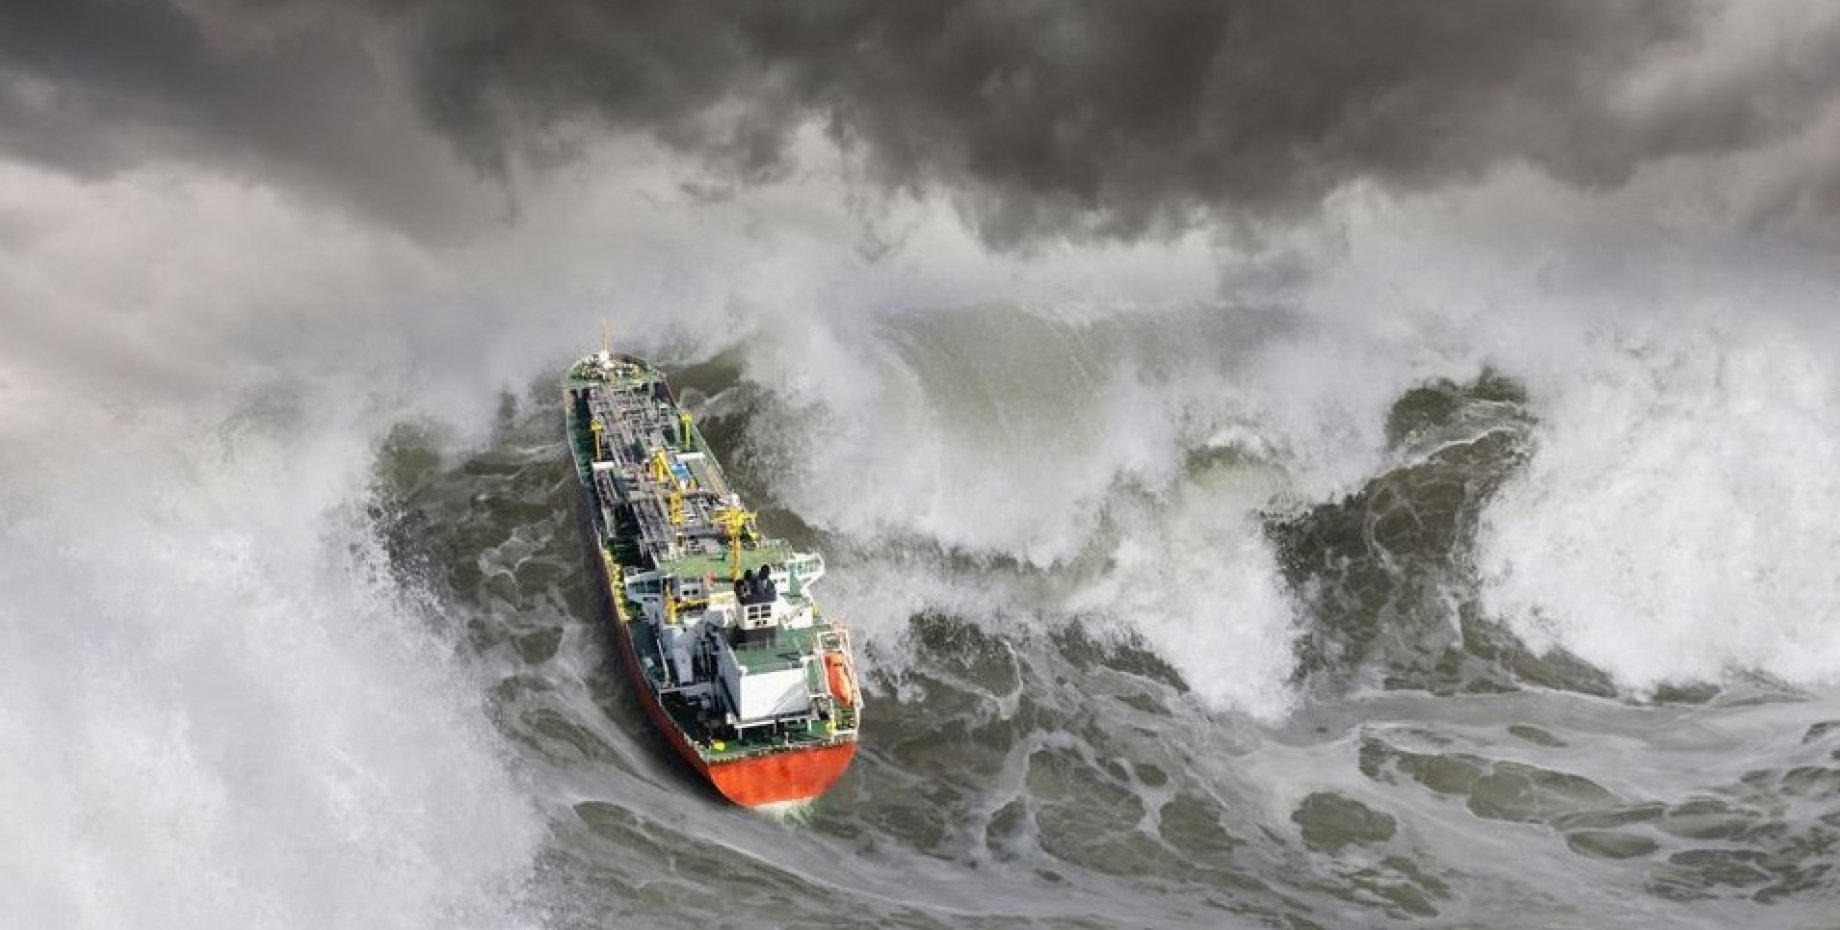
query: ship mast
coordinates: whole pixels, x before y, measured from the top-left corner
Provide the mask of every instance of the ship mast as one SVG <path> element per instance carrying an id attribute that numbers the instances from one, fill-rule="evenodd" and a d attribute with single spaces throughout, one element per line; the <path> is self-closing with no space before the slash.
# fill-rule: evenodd
<path id="1" fill-rule="evenodd" d="M 731 581 L 739 581 L 741 577 L 741 549 L 740 540 L 741 534 L 753 520 L 756 515 L 739 507 L 737 503 L 731 499 L 729 503 L 712 514 L 716 522 L 727 531 L 731 556 Z"/>

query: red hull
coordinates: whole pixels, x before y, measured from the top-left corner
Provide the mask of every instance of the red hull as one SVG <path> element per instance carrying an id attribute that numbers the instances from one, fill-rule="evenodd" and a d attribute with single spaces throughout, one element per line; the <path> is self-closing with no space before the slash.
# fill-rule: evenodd
<path id="1" fill-rule="evenodd" d="M 797 750 L 699 767 L 723 795 L 736 804 L 750 806 L 811 799 L 823 794 L 839 779 L 851 763 L 857 748 L 854 741 L 818 748 Z"/>
<path id="2" fill-rule="evenodd" d="M 625 669 L 653 724 L 671 743 L 678 754 L 732 802 L 745 807 L 811 799 L 823 794 L 841 777 L 853 759 L 857 747 L 854 741 L 816 748 L 789 750 L 777 753 L 708 764 L 659 703 L 654 692 L 645 684 L 630 633 L 616 610 L 610 610 Z M 602 567 L 603 591 L 609 590 L 609 581 Z"/>

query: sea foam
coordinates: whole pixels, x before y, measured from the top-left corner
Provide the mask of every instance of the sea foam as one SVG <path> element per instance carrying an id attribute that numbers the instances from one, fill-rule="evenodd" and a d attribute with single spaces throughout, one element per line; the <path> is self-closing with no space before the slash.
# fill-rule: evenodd
<path id="1" fill-rule="evenodd" d="M 145 411 L 94 433 L 73 427 L 41 461 L 58 465 L 65 486 L 0 528 L 0 820 L 9 836 L 0 856 L 0 897 L 19 926 L 338 927 L 514 926 L 540 828 L 500 751 L 461 661 L 422 607 L 384 571 L 361 507 L 366 447 L 311 416 L 292 418 L 280 429 L 188 426 L 184 419 Z"/>

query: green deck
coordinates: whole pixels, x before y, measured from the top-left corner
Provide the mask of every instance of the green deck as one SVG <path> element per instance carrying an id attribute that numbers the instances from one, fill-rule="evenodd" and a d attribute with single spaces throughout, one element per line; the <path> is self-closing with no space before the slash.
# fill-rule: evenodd
<path id="1" fill-rule="evenodd" d="M 710 576 L 720 579 L 731 578 L 732 555 L 726 553 L 693 555 L 659 564 L 660 569 L 681 578 L 698 578 Z M 752 571 L 763 565 L 782 563 L 792 557 L 793 553 L 788 545 L 772 539 L 759 548 L 743 548 L 740 561 L 742 571 Z"/>

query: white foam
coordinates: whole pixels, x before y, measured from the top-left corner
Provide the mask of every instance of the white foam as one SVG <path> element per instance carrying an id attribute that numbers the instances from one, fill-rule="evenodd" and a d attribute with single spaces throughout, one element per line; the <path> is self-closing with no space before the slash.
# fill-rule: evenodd
<path id="1" fill-rule="evenodd" d="M 1159 310 L 1146 320 L 1130 309 L 1069 315 L 1003 305 L 905 315 L 873 325 L 810 326 L 793 342 L 765 341 L 749 360 L 753 373 L 774 391 L 778 402 L 751 424 L 752 436 L 771 462 L 774 489 L 807 520 L 858 542 L 873 564 L 854 568 L 873 585 L 838 582 L 849 609 L 872 630 L 899 631 L 912 613 L 936 609 L 982 623 L 1009 617 L 1061 625 L 1078 620 L 1119 635 L 1139 634 L 1211 704 L 1274 717 L 1286 707 L 1294 615 L 1260 528 L 1259 512 L 1280 486 L 1268 433 L 1248 424 L 1247 402 L 1257 391 L 1239 379 L 1259 369 L 1240 358 L 1232 335 L 1262 322 L 1204 309 Z M 1189 457 L 1211 446 L 1235 461 L 1196 475 Z M 917 562 L 900 554 L 915 545 L 948 551 L 961 561 Z M 965 559 L 990 563 L 986 570 L 964 572 Z M 1015 571 L 993 560 L 1015 560 Z"/>
<path id="2" fill-rule="evenodd" d="M 1524 476 L 1512 482 L 1488 512 L 1480 549 L 1487 603 L 1535 646 L 1563 645 L 1638 691 L 1679 680 L 1715 680 L 1733 670 L 1754 669 L 1805 684 L 1840 680 L 1840 625 L 1833 621 L 1840 594 L 1840 526 L 1832 516 L 1840 506 L 1840 405 L 1829 351 L 1802 332 L 1762 316 L 1732 325 L 1697 323 L 1596 340 L 1569 380 L 1553 386 L 1541 405 L 1538 450 Z"/>
<path id="3" fill-rule="evenodd" d="M 0 530 L 0 821 L 0 897 L 17 926 L 174 928 L 512 926 L 541 828 L 506 767 L 463 668 L 383 572 L 363 524 L 342 504 L 359 491 L 367 451 L 312 417 L 230 436 L 147 411 L 141 420 L 92 433 L 81 415 L 57 441 L 80 454 L 41 458 L 60 463 L 64 487 Z"/>
<path id="4" fill-rule="evenodd" d="M 1279 718 L 1293 706 L 1296 697 L 1288 682 L 1294 663 L 1293 644 L 1298 628 L 1297 607 L 1285 589 L 1273 554 L 1262 532 L 1259 512 L 1275 493 L 1275 472 L 1240 468 L 1214 468 L 1185 483 L 1163 504 L 1135 507 L 1118 516 L 1124 526 L 1103 573 L 1077 583 L 1066 607 L 1140 634 L 1147 645 L 1179 672 L 1193 694 L 1212 707 L 1237 709 L 1267 720 Z"/>

